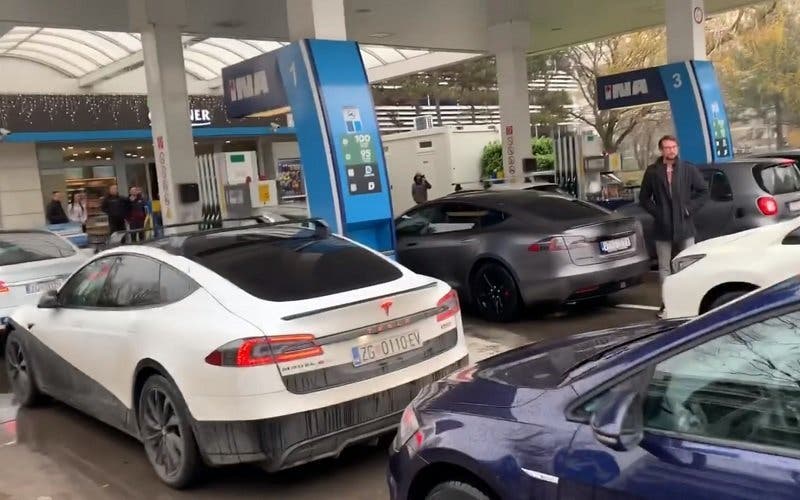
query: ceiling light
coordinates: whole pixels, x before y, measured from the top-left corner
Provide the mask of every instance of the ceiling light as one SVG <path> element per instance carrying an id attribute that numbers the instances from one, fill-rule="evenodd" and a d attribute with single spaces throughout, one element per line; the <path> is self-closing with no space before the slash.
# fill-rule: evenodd
<path id="1" fill-rule="evenodd" d="M 70 162 L 74 162 L 77 160 L 73 159 L 70 159 Z"/>
<path id="2" fill-rule="evenodd" d="M 373 33 L 369 35 L 370 37 L 375 38 L 386 38 L 392 36 L 392 33 L 380 32 L 376 33 Z"/>
<path id="3" fill-rule="evenodd" d="M 97 157 L 96 155 L 96 159 L 102 159 L 102 157 L 98 155 Z"/>
<path id="4" fill-rule="evenodd" d="M 84 151 L 85 154 L 89 154 L 92 152 L 89 150 Z"/>
<path id="5" fill-rule="evenodd" d="M 139 150 L 140 150 L 144 147 L 142 146 L 137 146 L 136 148 Z"/>
<path id="6" fill-rule="evenodd" d="M 78 155 L 78 153 L 73 153 L 73 155 L 71 155 L 77 157 Z"/>
<path id="7" fill-rule="evenodd" d="M 112 159 L 110 157 L 106 157 L 105 160 L 109 161 Z"/>
<path id="8" fill-rule="evenodd" d="M 68 149 L 72 150 L 73 148 L 73 146 L 68 146 Z"/>
<path id="9" fill-rule="evenodd" d="M 230 140 L 226 140 L 225 142 L 226 144 L 230 144 L 232 142 Z"/>
<path id="10" fill-rule="evenodd" d="M 146 157 L 143 155 L 141 155 L 138 157 L 143 159 Z"/>
<path id="11" fill-rule="evenodd" d="M 101 149 L 100 147 L 101 151 L 106 151 L 106 147 L 101 147 Z"/>

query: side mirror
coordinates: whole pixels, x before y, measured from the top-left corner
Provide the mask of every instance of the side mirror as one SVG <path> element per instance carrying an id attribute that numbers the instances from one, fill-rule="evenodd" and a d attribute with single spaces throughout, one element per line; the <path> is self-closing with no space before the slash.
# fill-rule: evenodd
<path id="1" fill-rule="evenodd" d="M 643 412 L 640 395 L 634 391 L 623 391 L 625 392 L 609 393 L 603 405 L 595 411 L 591 418 L 590 422 L 595 438 L 601 443 L 616 451 L 628 451 L 638 446 L 642 439 L 644 433 Z"/>
<path id="2" fill-rule="evenodd" d="M 57 308 L 60 306 L 58 296 L 58 292 L 55 290 L 49 290 L 41 295 L 38 305 L 39 308 Z"/>

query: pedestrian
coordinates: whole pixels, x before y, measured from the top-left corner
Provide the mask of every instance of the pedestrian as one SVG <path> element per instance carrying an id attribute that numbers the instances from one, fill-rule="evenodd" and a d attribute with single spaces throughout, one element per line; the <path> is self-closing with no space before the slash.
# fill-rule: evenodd
<path id="1" fill-rule="evenodd" d="M 654 217 L 654 228 L 653 232 L 658 260 L 660 285 L 671 273 L 671 263 L 673 256 L 694 244 L 696 231 L 693 219 L 708 199 L 708 191 L 705 180 L 696 167 L 680 160 L 678 142 L 674 136 L 666 135 L 660 139 L 658 144 L 661 155 L 644 173 L 639 198 L 640 206 Z M 664 307 L 662 303 L 659 315 L 662 316 Z"/>
<path id="2" fill-rule="evenodd" d="M 88 217 L 84 193 L 80 192 L 77 192 L 72 195 L 72 199 L 68 205 L 67 211 L 67 215 L 70 221 L 77 224 L 81 224 L 82 230 L 84 233 L 86 230 L 86 224 Z"/>
<path id="3" fill-rule="evenodd" d="M 59 224 L 65 224 L 69 222 L 69 220 L 62 204 L 63 194 L 57 190 L 52 192 L 51 200 L 46 207 L 46 217 L 47 223 L 52 225 Z"/>
<path id="4" fill-rule="evenodd" d="M 129 189 L 129 199 L 130 205 L 127 220 L 130 230 L 135 232 L 131 234 L 132 241 L 143 241 L 144 231 L 143 231 L 145 220 L 147 216 L 147 204 L 139 187 L 134 186 Z"/>
<path id="5" fill-rule="evenodd" d="M 414 177 L 412 185 L 412 198 L 416 204 L 421 204 L 426 202 L 428 198 L 428 192 L 432 187 L 424 175 L 418 172 Z"/>
<path id="6" fill-rule="evenodd" d="M 130 210 L 130 199 L 119 196 L 118 185 L 113 185 L 109 187 L 109 193 L 103 200 L 101 206 L 101 210 L 107 215 L 109 223 L 109 235 L 121 231 L 126 231 L 126 224 L 125 222 Z"/>

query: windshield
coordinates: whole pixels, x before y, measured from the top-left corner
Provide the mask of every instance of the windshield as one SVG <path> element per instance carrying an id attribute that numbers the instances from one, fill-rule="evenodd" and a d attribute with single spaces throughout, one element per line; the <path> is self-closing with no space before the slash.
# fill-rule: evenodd
<path id="1" fill-rule="evenodd" d="M 774 195 L 788 194 L 800 191 L 800 170 L 795 162 L 787 162 L 776 165 L 765 166 L 761 165 L 754 168 L 754 175 L 757 182 L 762 189 L 768 193 Z"/>
<path id="2" fill-rule="evenodd" d="M 0 266 L 12 265 L 73 256 L 76 252 L 71 245 L 59 237 L 51 234 L 31 232 L 11 232 L 7 233 L 0 233 Z"/>

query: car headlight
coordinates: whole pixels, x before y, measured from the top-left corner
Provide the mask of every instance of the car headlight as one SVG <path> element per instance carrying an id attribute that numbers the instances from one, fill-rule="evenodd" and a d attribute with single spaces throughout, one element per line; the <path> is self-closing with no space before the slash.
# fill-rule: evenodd
<path id="1" fill-rule="evenodd" d="M 696 254 L 694 255 L 690 255 L 679 257 L 673 260 L 671 265 L 673 274 L 678 273 L 688 267 L 704 258 L 706 256 L 703 254 Z"/>
<path id="2" fill-rule="evenodd" d="M 398 450 L 407 445 L 412 453 L 416 452 L 422 444 L 424 436 L 420 429 L 419 420 L 413 405 L 408 405 L 404 411 L 401 418 L 394 444 L 394 449 Z"/>

